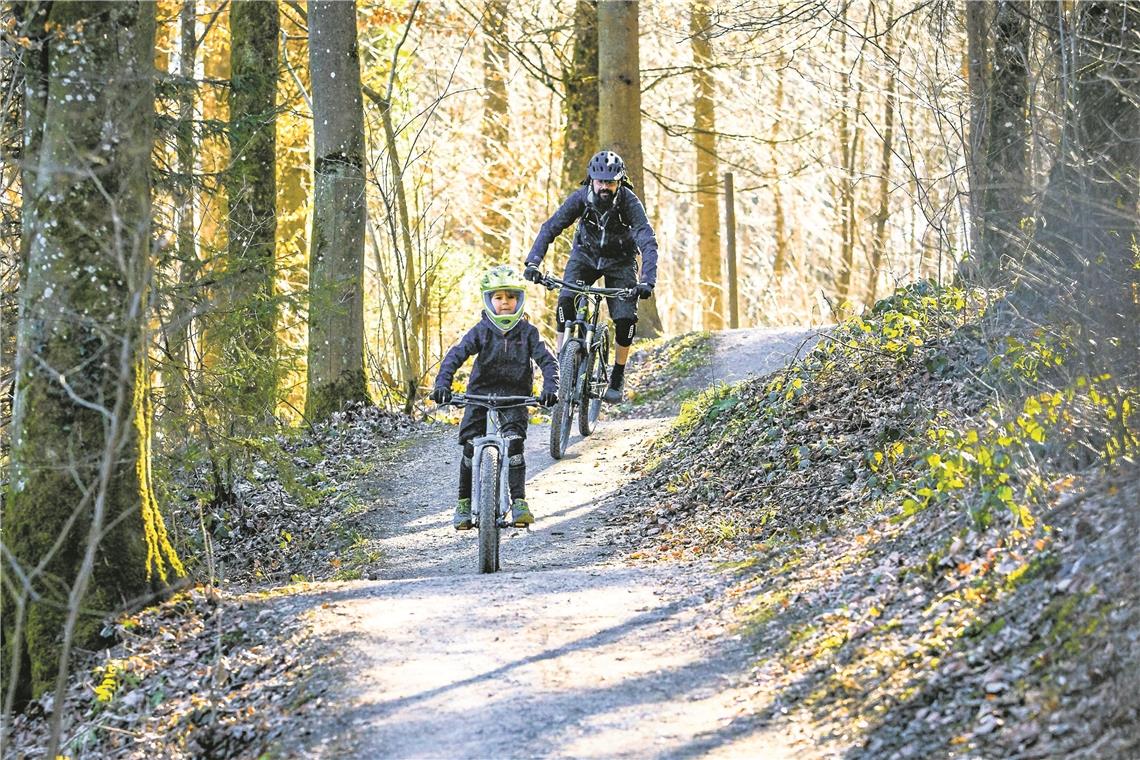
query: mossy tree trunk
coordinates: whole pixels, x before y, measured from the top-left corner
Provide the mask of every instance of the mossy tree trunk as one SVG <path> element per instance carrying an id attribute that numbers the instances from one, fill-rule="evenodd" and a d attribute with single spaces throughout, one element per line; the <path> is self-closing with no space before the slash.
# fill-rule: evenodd
<path id="1" fill-rule="evenodd" d="M 33 183 L 24 190 L 32 212 L 28 229 L 28 275 L 21 292 L 11 483 L 4 513 L 4 540 L 14 566 L 5 561 L 3 612 L 4 679 L 10 700 L 35 697 L 65 675 L 68 647 L 97 648 L 104 616 L 141 595 L 148 587 L 138 467 L 140 451 L 133 417 L 137 361 L 140 356 L 150 229 L 150 156 L 152 143 L 155 6 L 149 3 L 54 3 L 46 20 L 52 30 L 46 73 L 48 88 L 41 122 L 28 121 L 28 144 L 38 144 Z"/>
<path id="2" fill-rule="evenodd" d="M 310 65 L 314 119 L 314 196 L 310 280 L 307 417 L 320 420 L 351 402 L 369 402 L 364 365 L 363 280 L 366 206 L 364 164 L 363 107 L 357 39 L 355 2 L 323 1 L 309 5 Z"/>
<path id="3" fill-rule="evenodd" d="M 274 295 L 276 218 L 276 125 L 275 100 L 278 66 L 279 19 L 276 3 L 253 0 L 234 0 L 230 12 L 231 43 L 230 132 L 231 163 L 225 175 L 228 204 L 228 252 L 225 258 L 221 315 L 217 325 L 226 394 L 239 434 L 250 435 L 274 415 L 278 372 L 274 333 L 276 306 Z"/>
<path id="4" fill-rule="evenodd" d="M 645 187 L 641 129 L 638 1 L 601 1 L 597 6 L 599 59 L 599 143 L 601 148 L 613 150 L 623 157 L 631 184 L 648 209 Z M 658 337 L 662 332 L 662 322 L 656 306 L 656 297 L 639 302 L 639 334 L 644 337 Z"/>

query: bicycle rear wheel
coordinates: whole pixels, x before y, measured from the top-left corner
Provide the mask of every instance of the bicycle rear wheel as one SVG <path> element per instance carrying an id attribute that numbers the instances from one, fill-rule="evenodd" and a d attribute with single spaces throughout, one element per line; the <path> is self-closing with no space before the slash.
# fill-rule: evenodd
<path id="1" fill-rule="evenodd" d="M 479 540 L 478 559 L 479 573 L 492 573 L 499 569 L 499 545 L 500 531 L 498 515 L 499 480 L 501 463 L 496 449 L 488 447 L 483 450 L 478 476 L 477 488 L 478 530 Z"/>
<path id="2" fill-rule="evenodd" d="M 610 337 L 608 327 L 604 326 L 599 328 L 591 348 L 586 357 L 585 375 L 579 402 L 578 416 L 580 433 L 584 436 L 588 436 L 594 431 L 602 403 L 602 399 L 608 379 L 607 374 L 610 349 Z"/>
<path id="3" fill-rule="evenodd" d="M 559 362 L 559 378 L 558 403 L 552 408 L 551 423 L 550 454 L 555 459 L 562 459 L 567 447 L 577 399 L 576 384 L 580 362 L 580 341 L 570 340 L 563 346 Z"/>

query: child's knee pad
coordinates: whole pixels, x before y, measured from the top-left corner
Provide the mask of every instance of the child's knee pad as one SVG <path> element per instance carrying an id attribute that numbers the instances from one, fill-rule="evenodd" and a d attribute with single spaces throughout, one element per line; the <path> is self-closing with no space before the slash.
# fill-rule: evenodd
<path id="1" fill-rule="evenodd" d="M 574 296 L 565 296 L 558 299 L 556 310 L 556 323 L 557 331 L 561 332 L 565 329 L 565 325 L 574 315 Z"/>
<path id="2" fill-rule="evenodd" d="M 521 439 L 514 439 L 509 442 L 508 447 L 508 458 L 509 466 L 516 467 L 524 464 L 524 448 L 525 442 Z"/>
<path id="3" fill-rule="evenodd" d="M 636 324 L 636 319 L 614 319 L 615 329 L 615 341 L 619 346 L 628 347 L 631 345 L 635 334 Z"/>

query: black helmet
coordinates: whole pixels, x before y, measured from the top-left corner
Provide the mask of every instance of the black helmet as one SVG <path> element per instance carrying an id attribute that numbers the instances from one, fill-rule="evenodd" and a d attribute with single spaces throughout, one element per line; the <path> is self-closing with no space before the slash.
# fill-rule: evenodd
<path id="1" fill-rule="evenodd" d="M 626 176 L 624 160 L 616 153 L 606 149 L 595 154 L 589 161 L 587 174 L 589 179 L 606 181 L 623 180 Z"/>

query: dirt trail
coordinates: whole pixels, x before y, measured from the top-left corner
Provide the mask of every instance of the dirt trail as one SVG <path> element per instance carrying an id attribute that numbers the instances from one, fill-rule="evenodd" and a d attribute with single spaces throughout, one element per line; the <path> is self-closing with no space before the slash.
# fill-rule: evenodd
<path id="1" fill-rule="evenodd" d="M 494 757 L 805 757 L 811 753 L 787 725 L 767 727 L 747 718 L 772 699 L 749 673 L 750 645 L 732 634 L 717 590 L 732 579 L 704 563 L 662 563 L 634 566 L 622 561 L 611 530 L 597 503 L 631 475 L 623 468 L 636 448 L 668 427 L 668 420 L 604 421 L 589 440 L 574 436 L 568 457 L 554 462 L 546 450 L 548 427 L 532 425 L 528 442 L 528 496 L 538 520 L 531 531 L 505 531 L 500 574 L 477 575 L 474 532 L 455 533 L 450 526 L 458 451 L 454 428 L 440 429 L 383 463 L 362 495 L 382 504 L 376 512 L 385 560 L 371 580 L 325 587 L 312 596 L 318 635 L 339 649 L 335 685 L 324 701 L 338 708 L 312 751 L 316 756 L 489 758 Z M 756 357 L 788 352 L 786 336 L 757 335 Z M 734 370 L 741 371 L 738 340 Z"/>

